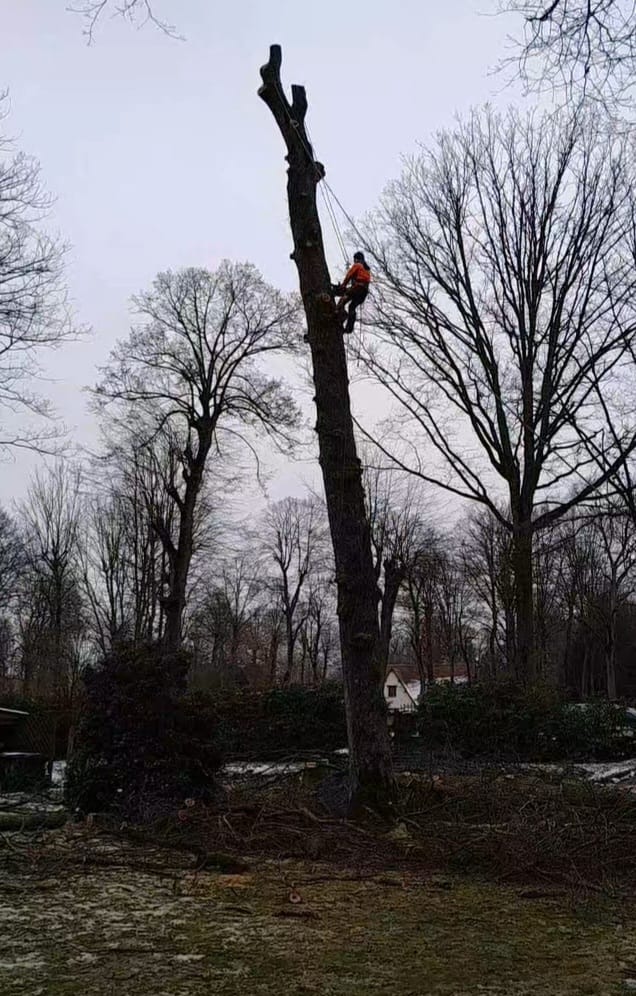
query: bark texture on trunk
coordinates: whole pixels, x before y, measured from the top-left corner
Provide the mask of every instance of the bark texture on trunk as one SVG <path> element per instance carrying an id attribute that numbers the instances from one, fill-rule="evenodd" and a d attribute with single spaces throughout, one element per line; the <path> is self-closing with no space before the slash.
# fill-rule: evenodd
<path id="1" fill-rule="evenodd" d="M 182 622 L 186 604 L 188 579 L 194 544 L 195 510 L 202 479 L 202 469 L 196 468 L 196 473 L 190 470 L 186 482 L 186 491 L 184 499 L 180 503 L 180 519 L 177 545 L 170 550 L 170 560 L 168 584 L 169 592 L 163 603 L 165 625 L 163 643 L 169 651 L 175 652 L 181 647 L 182 631 Z"/>
<path id="2" fill-rule="evenodd" d="M 384 563 L 384 590 L 381 603 L 380 622 L 380 651 L 383 670 L 385 674 L 388 668 L 395 609 L 401 585 L 404 579 L 405 571 L 394 559 L 387 559 Z"/>
<path id="3" fill-rule="evenodd" d="M 618 600 L 616 579 L 614 575 L 610 581 L 609 602 L 609 610 L 606 631 L 605 654 L 606 687 L 608 699 L 614 702 L 617 698 L 616 650 L 616 635 L 618 615 Z"/>
<path id="4" fill-rule="evenodd" d="M 523 524 L 515 530 L 513 541 L 513 568 L 515 588 L 516 643 L 516 667 L 517 677 L 524 681 L 533 681 L 536 676 L 536 658 L 534 642 L 533 560 L 532 555 L 532 533 L 530 524 Z"/>
<path id="5" fill-rule="evenodd" d="M 335 561 L 339 626 L 347 718 L 352 801 L 382 804 L 393 791 L 390 744 L 382 690 L 384 677 L 381 659 L 378 607 L 379 594 L 374 574 L 369 522 L 366 514 L 360 461 L 357 456 L 350 405 L 349 384 L 342 328 L 331 292 L 332 283 L 326 261 L 316 200 L 317 184 L 324 175 L 324 168 L 315 162 L 305 128 L 307 102 L 304 87 L 293 86 L 291 105 L 283 92 L 280 78 L 281 46 L 272 45 L 268 63 L 260 69 L 263 83 L 258 93 L 273 114 L 287 147 L 288 175 L 287 191 L 294 250 L 292 257 L 297 265 L 313 366 L 319 454 Z"/>

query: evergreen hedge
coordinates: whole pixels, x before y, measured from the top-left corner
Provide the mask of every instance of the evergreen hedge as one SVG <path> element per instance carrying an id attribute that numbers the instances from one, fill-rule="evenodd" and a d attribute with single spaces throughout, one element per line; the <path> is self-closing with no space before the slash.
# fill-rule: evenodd
<path id="1" fill-rule="evenodd" d="M 636 743 L 626 730 L 625 710 L 605 700 L 595 700 L 578 706 L 564 700 L 554 687 L 538 684 L 528 687 L 509 679 L 468 685 L 435 685 L 427 691 L 419 708 L 418 730 L 426 745 L 435 748 L 451 748 L 467 756 L 494 755 L 518 760 L 547 761 L 605 760 L 629 756 L 636 752 Z"/>

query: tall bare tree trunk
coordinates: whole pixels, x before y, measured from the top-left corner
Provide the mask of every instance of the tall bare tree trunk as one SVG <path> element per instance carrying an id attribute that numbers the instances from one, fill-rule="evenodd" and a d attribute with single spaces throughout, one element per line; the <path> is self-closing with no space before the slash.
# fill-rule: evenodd
<path id="1" fill-rule="evenodd" d="M 561 674 L 559 677 L 560 682 L 565 688 L 569 688 L 573 683 L 571 664 L 571 654 L 572 636 L 574 617 L 574 602 L 573 595 L 568 604 L 567 613 L 567 619 L 565 629 L 564 646 L 561 664 Z"/>
<path id="2" fill-rule="evenodd" d="M 285 614 L 286 642 L 286 669 L 281 683 L 285 686 L 290 685 L 294 668 L 294 658 L 295 638 L 294 633 L 293 620 L 288 610 Z"/>
<path id="3" fill-rule="evenodd" d="M 494 679 L 497 669 L 497 659 L 498 655 L 497 648 L 498 626 L 498 614 L 496 584 L 493 574 L 490 580 L 491 623 L 489 630 L 489 677 Z"/>
<path id="4" fill-rule="evenodd" d="M 342 329 L 331 291 L 332 283 L 326 261 L 316 200 L 317 184 L 324 175 L 324 169 L 315 162 L 305 129 L 307 102 L 304 87 L 293 85 L 291 105 L 284 94 L 280 80 L 281 46 L 272 45 L 268 63 L 260 69 L 263 84 L 258 92 L 273 114 L 287 147 L 288 175 L 287 191 L 294 250 L 292 257 L 297 265 L 313 366 L 319 454 L 335 561 L 341 651 L 346 703 L 352 801 L 382 804 L 393 791 L 391 753 L 382 690 L 384 678 L 381 659 L 378 617 L 378 591 L 375 579 L 368 518 L 366 514 L 360 461 L 357 456 L 350 405 L 346 357 Z"/>
<path id="5" fill-rule="evenodd" d="M 614 571 L 610 582 L 609 599 L 609 610 L 606 630 L 605 651 L 605 669 L 607 697 L 611 701 L 615 701 L 617 697 L 616 652 L 616 635 L 618 612 L 618 602 L 616 578 Z"/>
<path id="6" fill-rule="evenodd" d="M 424 611 L 424 621 L 423 625 L 424 631 L 424 641 L 427 681 L 428 684 L 433 684 L 435 680 L 435 667 L 433 637 L 433 624 L 434 620 L 433 615 L 433 606 L 432 601 L 427 600 Z"/>
<path id="7" fill-rule="evenodd" d="M 388 668 L 395 608 L 401 585 L 404 579 L 404 569 L 391 558 L 384 561 L 384 590 L 381 604 L 380 623 L 380 650 L 383 670 L 385 674 Z"/>
<path id="8" fill-rule="evenodd" d="M 187 495 L 182 508 L 178 543 L 170 552 L 170 562 L 168 586 L 169 592 L 163 603 L 165 617 L 164 644 L 169 651 L 176 652 L 181 645 L 182 623 L 186 602 L 188 577 L 193 549 L 194 515 L 194 503 L 196 496 Z"/>
<path id="9" fill-rule="evenodd" d="M 168 595 L 163 601 L 165 624 L 163 643 L 169 651 L 175 652 L 181 647 L 183 617 L 187 600 L 188 578 L 194 550 L 195 512 L 203 481 L 204 466 L 212 443 L 212 427 L 207 425 L 198 432 L 198 453 L 190 459 L 188 468 L 184 474 L 185 484 L 185 495 L 177 501 L 179 512 L 179 527 L 177 543 L 169 547 L 169 564 Z"/>
<path id="10" fill-rule="evenodd" d="M 513 538 L 513 552 L 512 556 L 515 593 L 516 639 L 515 669 L 517 677 L 524 681 L 532 681 L 536 676 L 536 655 L 534 643 L 533 561 L 532 556 L 532 532 L 529 523 L 522 523 L 515 530 Z"/>

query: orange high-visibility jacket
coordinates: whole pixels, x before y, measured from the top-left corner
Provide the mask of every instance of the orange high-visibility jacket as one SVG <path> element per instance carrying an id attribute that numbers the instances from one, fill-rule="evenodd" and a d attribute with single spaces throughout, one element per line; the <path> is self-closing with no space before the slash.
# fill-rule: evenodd
<path id="1" fill-rule="evenodd" d="M 368 285 L 370 281 L 371 277 L 370 271 L 360 263 L 356 262 L 349 269 L 345 277 L 343 286 L 346 286 L 350 283 Z"/>

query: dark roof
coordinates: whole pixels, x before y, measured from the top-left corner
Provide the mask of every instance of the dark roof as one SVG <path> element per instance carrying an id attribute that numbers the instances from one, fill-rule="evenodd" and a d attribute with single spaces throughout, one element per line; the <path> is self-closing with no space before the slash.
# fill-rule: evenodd
<path id="1" fill-rule="evenodd" d="M 420 681 L 420 675 L 417 667 L 409 665 L 389 665 L 387 672 L 388 673 L 393 670 L 403 683 L 408 684 Z"/>
<path id="2" fill-rule="evenodd" d="M 28 717 L 28 712 L 0 707 L 0 727 L 7 728 L 16 726 Z"/>
<path id="3" fill-rule="evenodd" d="M 420 675 L 418 669 L 413 665 L 397 665 L 390 664 L 387 670 L 387 673 L 392 670 L 398 675 L 402 682 L 408 684 L 420 681 Z M 434 670 L 435 678 L 450 678 L 451 674 L 451 670 L 449 662 L 442 660 L 436 660 L 434 664 Z M 459 679 L 468 677 L 464 661 L 456 661 L 454 669 L 454 677 Z"/>
<path id="4" fill-rule="evenodd" d="M 436 678 L 451 678 L 451 669 L 450 664 L 446 661 L 440 661 L 435 663 L 435 674 Z M 454 677 L 458 679 L 461 678 L 467 678 L 467 671 L 465 662 L 456 660 L 454 668 Z"/>

